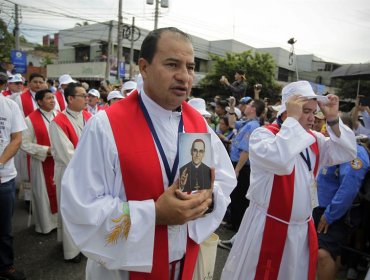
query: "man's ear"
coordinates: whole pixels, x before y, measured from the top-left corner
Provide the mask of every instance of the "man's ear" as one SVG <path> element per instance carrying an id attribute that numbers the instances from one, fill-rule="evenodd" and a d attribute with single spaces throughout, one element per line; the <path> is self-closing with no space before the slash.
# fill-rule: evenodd
<path id="1" fill-rule="evenodd" d="M 146 59 L 142 58 L 140 58 L 138 62 L 139 69 L 141 74 L 144 80 L 145 78 L 146 80 L 147 74 L 148 76 L 147 70 L 149 69 L 147 69 L 149 65 L 150 65 Z"/>

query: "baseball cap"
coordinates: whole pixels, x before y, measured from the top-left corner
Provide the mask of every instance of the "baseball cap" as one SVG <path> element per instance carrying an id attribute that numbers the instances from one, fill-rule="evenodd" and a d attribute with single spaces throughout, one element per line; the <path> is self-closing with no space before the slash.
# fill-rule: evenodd
<path id="1" fill-rule="evenodd" d="M 94 89 L 90 89 L 88 92 L 88 95 L 90 95 L 94 96 L 98 98 L 100 98 L 100 94 L 98 90 Z"/>
<path id="2" fill-rule="evenodd" d="M 137 88 L 137 83 L 133 81 L 128 81 L 123 84 L 123 88 L 121 88 L 125 91 L 128 90 L 132 90 Z"/>
<path id="3" fill-rule="evenodd" d="M 316 99 L 316 100 L 324 103 L 328 103 L 329 101 L 328 97 L 327 96 L 317 95 L 313 90 L 309 82 L 307 81 L 296 81 L 298 82 L 293 82 L 285 86 L 282 90 L 282 104 L 280 109 L 277 115 L 281 115 L 282 113 L 286 111 L 286 102 L 291 96 L 298 95 L 302 96 L 308 99 Z"/>
<path id="4" fill-rule="evenodd" d="M 120 93 L 121 92 L 116 90 L 114 91 L 109 92 L 108 96 L 107 97 L 107 101 L 111 101 L 109 100 L 116 98 L 122 99 L 125 97 Z"/>
<path id="5" fill-rule="evenodd" d="M 202 116 L 207 117 L 211 117 L 211 114 L 207 111 L 206 110 L 206 104 L 204 99 L 200 98 L 193 98 L 188 101 L 188 104 L 198 111 Z"/>
<path id="6" fill-rule="evenodd" d="M 252 98 L 248 96 L 244 96 L 246 97 L 241 98 L 239 102 L 239 103 L 243 104 L 247 104 L 252 101 Z"/>
<path id="7" fill-rule="evenodd" d="M 321 120 L 324 120 L 325 119 L 325 115 L 321 112 L 323 111 L 317 111 L 315 114 L 315 118 L 317 118 Z"/>
<path id="8" fill-rule="evenodd" d="M 60 85 L 72 83 L 72 82 L 75 83 L 76 83 L 76 81 L 72 79 L 70 75 L 66 74 L 62 75 L 61 75 L 58 80 L 59 80 L 59 83 Z"/>
<path id="9" fill-rule="evenodd" d="M 21 75 L 22 74 L 17 74 L 10 76 L 8 80 L 8 83 L 12 83 L 21 82 L 23 83 L 23 79 Z"/>

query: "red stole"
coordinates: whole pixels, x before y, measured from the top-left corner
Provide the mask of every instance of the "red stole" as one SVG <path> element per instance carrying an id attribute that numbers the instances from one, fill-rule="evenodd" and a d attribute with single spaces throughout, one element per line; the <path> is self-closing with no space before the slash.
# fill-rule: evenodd
<path id="1" fill-rule="evenodd" d="M 160 162 L 152 135 L 143 113 L 139 105 L 138 94 L 136 89 L 130 96 L 110 107 L 106 111 L 112 130 L 119 156 L 123 182 L 124 182 L 126 195 L 128 200 L 140 200 L 152 199 L 156 200 L 164 191 L 162 174 Z M 130 280 L 144 279 L 147 280 L 168 279 L 169 273 L 168 238 L 167 226 L 161 225 L 156 225 L 155 230 L 152 273 L 130 272 Z M 202 116 L 185 102 L 183 102 L 182 107 L 184 127 L 186 132 L 207 132 L 207 127 Z M 182 277 L 183 280 L 191 280 L 192 278 L 199 249 L 199 245 L 188 237 Z M 142 168 L 146 166 L 151 168 Z"/>
<path id="2" fill-rule="evenodd" d="M 10 90 L 5 90 L 1 92 L 2 95 L 6 97 L 6 96 L 10 96 L 11 94 Z"/>
<path id="3" fill-rule="evenodd" d="M 51 213 L 53 214 L 57 213 L 58 209 L 57 206 L 56 187 L 53 179 L 54 175 L 54 161 L 52 157 L 47 157 L 43 163 L 42 161 L 42 166 L 43 170 L 46 187 L 50 205 Z M 29 118 L 33 126 L 36 138 L 37 144 L 50 147 L 51 146 L 50 141 L 49 135 L 41 113 L 39 110 L 36 110 L 30 114 Z"/>
<path id="4" fill-rule="evenodd" d="M 282 258 L 289 225 L 267 216 L 266 217 L 265 225 L 258 263 L 256 269 L 255 280 L 274 280 L 278 278 L 279 271 Z M 289 223 L 293 204 L 295 168 L 291 174 L 282 176 L 274 175 L 274 178 L 269 206 L 267 212 L 270 215 L 278 218 Z M 310 256 L 309 263 L 308 280 L 315 280 L 316 274 L 317 257 L 318 251 L 318 246 L 317 235 L 312 218 L 308 223 L 309 249 Z M 317 141 L 310 146 L 316 157 L 314 172 L 315 178 L 317 173 L 319 160 L 319 151 Z M 273 133 L 277 134 L 280 129 L 278 125 L 274 123 L 265 127 Z M 312 132 L 308 132 L 314 136 Z"/>
<path id="5" fill-rule="evenodd" d="M 20 96 L 23 109 L 24 115 L 26 117 L 35 110 L 32 99 L 33 99 L 33 97 L 30 91 L 31 90 L 26 90 L 28 91 L 23 92 Z"/>
<path id="6" fill-rule="evenodd" d="M 60 113 L 62 114 L 59 114 L 53 119 L 63 131 L 67 137 L 72 143 L 75 149 L 76 149 L 78 142 L 79 139 L 77 134 L 72 124 L 68 118 L 64 113 Z M 90 112 L 82 111 L 83 117 L 83 118 L 86 122 L 91 116 Z"/>
<path id="7" fill-rule="evenodd" d="M 59 89 L 55 94 L 55 96 L 60 107 L 60 111 L 64 111 L 66 107 L 66 102 L 63 94 Z"/>

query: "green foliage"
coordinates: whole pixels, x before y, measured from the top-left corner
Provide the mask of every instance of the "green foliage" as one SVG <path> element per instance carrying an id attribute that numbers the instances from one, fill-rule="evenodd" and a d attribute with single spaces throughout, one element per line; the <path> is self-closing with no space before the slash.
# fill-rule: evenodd
<path id="1" fill-rule="evenodd" d="M 354 99 L 355 99 L 357 95 L 357 91 L 359 80 L 357 79 L 350 80 L 336 79 L 335 82 L 335 87 L 339 88 L 338 95 L 341 99 L 349 98 Z M 370 81 L 362 80 L 360 78 L 360 83 L 359 94 L 362 95 L 366 96 L 370 96 Z"/>
<path id="2" fill-rule="evenodd" d="M 53 63 L 52 59 L 48 56 L 45 56 L 43 59 L 43 66 L 45 67 L 47 65 L 53 64 Z"/>
<path id="3" fill-rule="evenodd" d="M 14 36 L 10 33 L 7 31 L 7 27 L 5 22 L 1 19 L 0 20 L 0 61 L 3 62 L 10 62 L 10 53 L 13 48 L 14 50 L 15 45 Z"/>
<path id="4" fill-rule="evenodd" d="M 226 76 L 231 84 L 234 80 L 235 70 L 243 70 L 246 74 L 246 80 L 248 84 L 247 95 L 254 96 L 253 87 L 256 83 L 264 85 L 260 97 L 268 97 L 276 100 L 280 92 L 280 88 L 276 83 L 274 78 L 275 74 L 275 63 L 272 56 L 266 53 L 253 53 L 251 50 L 240 53 L 226 53 L 226 57 L 222 57 L 215 55 L 210 55 L 213 62 L 213 67 L 207 75 L 201 82 L 201 85 L 204 89 L 205 93 L 202 97 L 212 97 L 216 95 L 220 95 L 226 97 L 231 95 L 219 81 L 222 75 Z"/>
<path id="5" fill-rule="evenodd" d="M 36 50 L 37 50 L 45 52 L 54 53 L 58 53 L 58 49 L 57 46 L 52 45 L 48 46 L 45 46 L 39 45 L 34 48 Z"/>

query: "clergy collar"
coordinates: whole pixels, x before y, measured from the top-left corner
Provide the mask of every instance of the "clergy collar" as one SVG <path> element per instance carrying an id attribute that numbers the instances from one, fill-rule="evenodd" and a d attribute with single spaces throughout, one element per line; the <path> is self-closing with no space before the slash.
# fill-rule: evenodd
<path id="1" fill-rule="evenodd" d="M 33 97 L 35 97 L 36 92 L 35 92 L 30 89 L 31 90 L 29 90 Z"/>
<path id="2" fill-rule="evenodd" d="M 49 112 L 44 110 L 40 108 L 39 109 L 43 114 L 48 115 L 52 115 L 54 110 L 50 110 Z"/>
<path id="3" fill-rule="evenodd" d="M 66 111 L 68 111 L 68 113 L 69 113 L 74 117 L 80 117 L 78 116 L 82 115 L 82 111 L 78 112 L 72 110 L 68 107 L 67 106 Z"/>
<path id="4" fill-rule="evenodd" d="M 144 89 L 141 89 L 140 93 L 144 104 L 150 115 L 153 115 L 157 117 L 164 117 L 179 116 L 181 115 L 181 111 L 175 111 L 167 110 L 162 107 L 152 100 L 144 91 Z"/>

